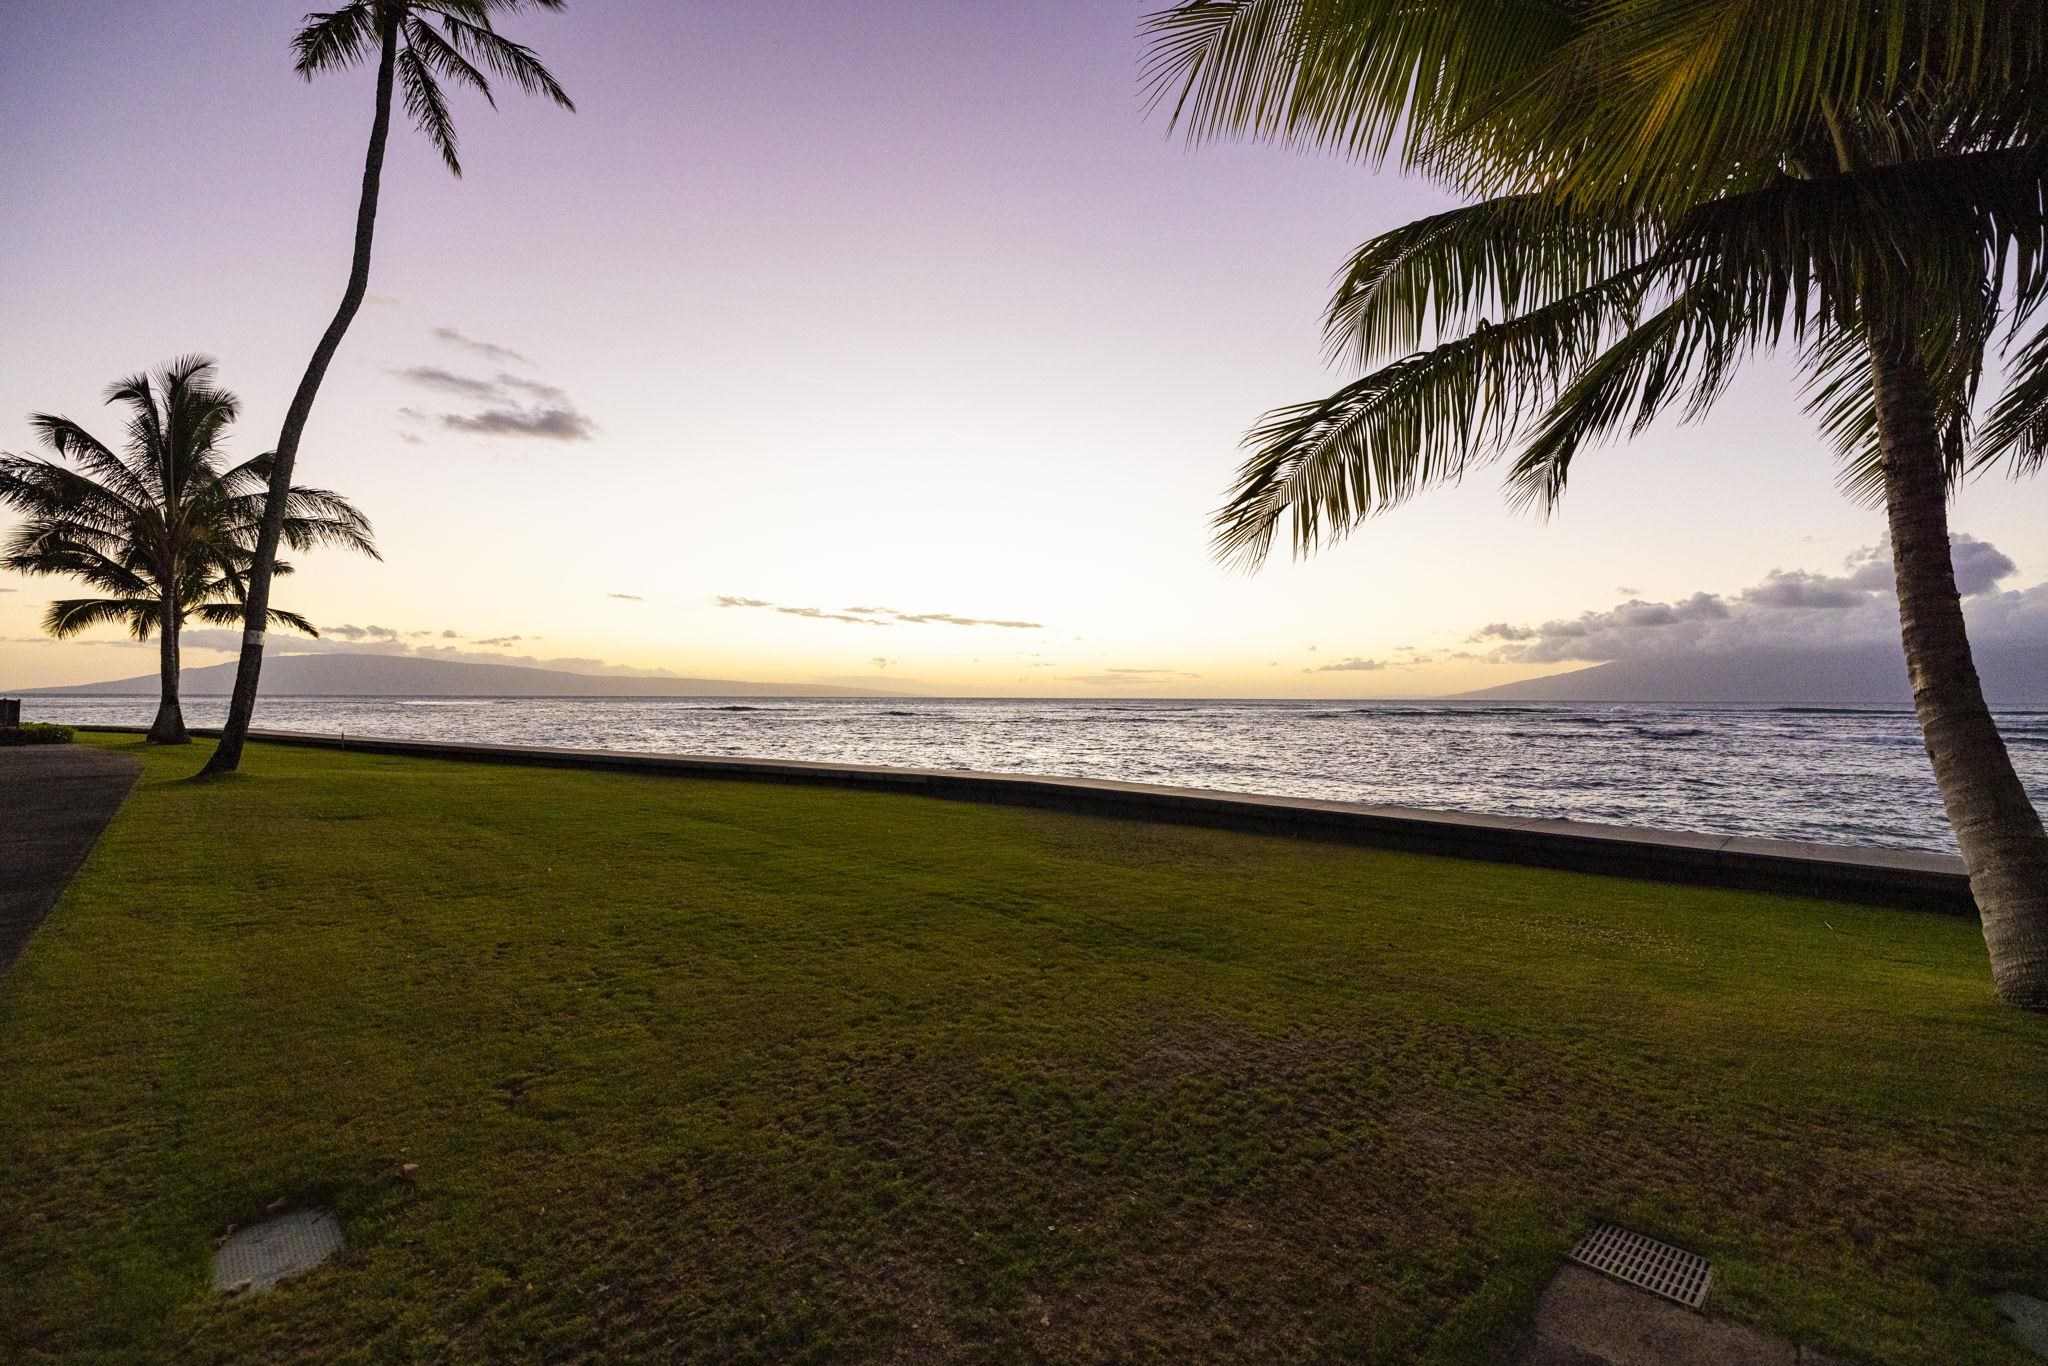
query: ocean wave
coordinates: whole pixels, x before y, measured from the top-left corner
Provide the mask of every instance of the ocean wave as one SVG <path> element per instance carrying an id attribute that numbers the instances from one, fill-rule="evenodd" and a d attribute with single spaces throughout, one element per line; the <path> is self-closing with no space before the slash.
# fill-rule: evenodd
<path id="1" fill-rule="evenodd" d="M 1077 776 L 1432 808 L 1947 850 L 1954 848 L 1913 719 L 1906 713 L 1842 707 L 1699 707 L 1297 699 L 1282 701 L 732 697 L 687 698 L 265 698 L 260 724 L 281 729 L 419 738 Z M 2048 809 L 2048 712 L 1997 711 L 2021 779 L 2042 809 Z M 36 697 L 36 720 L 146 724 L 154 697 Z M 192 725 L 217 725 L 227 699 L 195 696 L 185 704 Z"/>

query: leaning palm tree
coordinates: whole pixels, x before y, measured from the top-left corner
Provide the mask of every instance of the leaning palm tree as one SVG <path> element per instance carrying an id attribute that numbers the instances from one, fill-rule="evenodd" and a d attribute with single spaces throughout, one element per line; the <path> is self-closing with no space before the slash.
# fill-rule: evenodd
<path id="1" fill-rule="evenodd" d="M 495 32 L 494 17 L 529 8 L 560 11 L 565 0 L 355 0 L 333 11 L 310 14 L 294 41 L 295 69 L 303 79 L 376 61 L 374 111 L 361 187 L 351 270 L 340 305 L 317 344 L 284 419 L 269 483 L 270 494 L 249 574 L 244 636 L 230 708 L 219 744 L 205 766 L 205 774 L 232 772 L 238 764 L 255 705 L 261 667 L 270 586 L 299 444 L 324 377 L 367 292 L 381 180 L 395 88 L 403 93 L 406 112 L 439 152 L 451 173 L 461 176 L 456 133 L 443 81 L 471 88 L 493 104 L 491 76 L 510 80 L 523 89 L 573 111 L 574 104 L 532 50 Z"/>
<path id="2" fill-rule="evenodd" d="M 1286 521 L 1296 553 L 1307 553 L 1415 494 L 1506 456 L 1513 497 L 1547 511 L 1562 495 L 1577 452 L 1624 429 L 1638 433 L 1664 412 L 1703 415 L 1745 358 L 1781 346 L 1797 352 L 1820 427 L 1841 453 L 1844 489 L 1886 509 L 1908 669 L 1931 766 L 1971 877 L 1999 995 L 2015 1005 L 2048 1010 L 2048 840 L 1982 698 L 1951 562 L 1946 499 L 1960 478 L 1994 466 L 2029 475 L 2048 459 L 2048 256 L 2048 7 L 1965 0 L 1844 6 L 1835 0 L 1564 0 L 1194 0 L 1152 17 L 1154 85 L 1196 135 L 1243 131 L 1403 163 L 1477 201 L 1374 237 L 1347 263 L 1325 321 L 1331 347 L 1366 373 L 1330 396 L 1272 411 L 1247 439 L 1249 455 L 1215 525 L 1220 556 L 1256 567 Z M 1987 351 L 2005 343 L 2015 378 L 1985 417 L 1976 404 Z"/>
<path id="3" fill-rule="evenodd" d="M 0 565 L 20 573 L 62 575 L 80 579 L 100 596 L 53 601 L 44 616 L 44 630 L 61 639 L 103 624 L 123 625 L 137 641 L 159 638 L 161 701 L 147 739 L 158 744 L 188 743 L 180 702 L 180 636 L 188 620 L 229 627 L 243 618 L 248 580 L 274 462 L 268 453 L 236 464 L 225 463 L 220 444 L 239 412 L 236 396 L 214 384 L 215 362 L 203 356 L 188 356 L 112 384 L 106 400 L 130 408 L 126 440 L 119 452 L 67 417 L 35 413 L 29 418 L 45 448 L 77 468 L 42 458 L 0 454 L 0 502 L 25 515 L 0 551 Z M 287 492 L 281 537 L 293 550 L 336 544 L 377 558 L 370 524 L 348 500 L 326 490 L 292 487 Z M 267 620 L 316 637 L 318 633 L 302 616 L 272 608 Z"/>

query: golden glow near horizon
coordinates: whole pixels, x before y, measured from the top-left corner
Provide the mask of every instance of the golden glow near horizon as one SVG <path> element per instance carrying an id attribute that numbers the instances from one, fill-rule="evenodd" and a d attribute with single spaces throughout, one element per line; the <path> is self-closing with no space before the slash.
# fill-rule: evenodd
<path id="1" fill-rule="evenodd" d="M 1828 573 L 1883 534 L 1877 514 L 1844 502 L 1784 364 L 1753 367 L 1708 422 L 1583 455 L 1563 514 L 1548 524 L 1509 511 L 1490 472 L 1386 515 L 1317 557 L 1238 576 L 1209 559 L 1206 522 L 1233 474 L 1239 435 L 1269 406 L 1324 394 L 1349 377 L 1322 364 L 1317 325 L 1331 273 L 1357 241 L 1447 202 L 1423 184 L 1269 147 L 1181 147 L 1136 96 L 1134 10 L 1074 2 L 1048 17 L 882 5 L 780 24 L 751 7 L 710 1 L 690 8 L 578 6 L 532 33 L 582 105 L 576 116 L 462 104 L 466 179 L 453 182 L 409 132 L 393 146 L 370 303 L 343 345 L 301 452 L 300 479 L 346 491 L 376 520 L 385 562 L 317 552 L 277 592 L 323 626 L 393 632 L 378 648 L 950 693 L 1370 697 L 1453 693 L 1577 665 L 1500 661 L 1474 633 L 1710 592 L 1734 598 L 1777 568 Z M 0 67 L 17 111 L 0 168 L 30 211 L 0 221 L 0 449 L 31 450 L 26 411 L 56 410 L 117 436 L 99 393 L 114 378 L 188 350 L 212 351 L 247 408 L 234 449 L 264 450 L 343 279 L 368 89 L 360 79 L 295 82 L 282 49 L 297 12 L 247 3 L 204 30 L 149 8 L 83 42 L 81 7 L 33 4 L 0 12 Z M 71 586 L 0 573 L 0 690 L 150 673 L 155 655 L 114 639 L 52 644 L 39 638 L 42 605 Z M 2048 566 L 2048 480 L 1966 489 L 1954 521 L 2018 562 L 2006 589 L 2040 583 Z M 212 174 L 196 187 L 176 161 L 134 157 L 139 131 L 199 127 Z M 195 647 L 189 666 L 229 658 Z"/>

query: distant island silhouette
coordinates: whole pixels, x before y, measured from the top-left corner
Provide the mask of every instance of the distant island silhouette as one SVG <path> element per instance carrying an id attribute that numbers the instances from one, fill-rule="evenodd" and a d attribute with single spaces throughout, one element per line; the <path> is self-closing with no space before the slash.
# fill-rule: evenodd
<path id="1" fill-rule="evenodd" d="M 1912 694 L 1902 653 L 1894 641 L 1850 645 L 1758 647 L 1735 652 L 1685 653 L 1621 660 L 1460 694 L 1461 699 L 1515 701 L 1704 703 L 1905 708 L 1912 706 Z M 2048 706 L 2048 643 L 1984 641 L 1974 652 L 1987 700 L 1994 707 Z"/>

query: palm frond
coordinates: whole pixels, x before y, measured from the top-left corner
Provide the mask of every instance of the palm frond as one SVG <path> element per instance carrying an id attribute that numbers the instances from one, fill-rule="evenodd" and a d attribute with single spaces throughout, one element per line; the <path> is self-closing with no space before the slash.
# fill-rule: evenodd
<path id="1" fill-rule="evenodd" d="M 472 62 L 480 63 L 497 76 L 511 80 L 526 94 L 546 98 L 563 108 L 573 112 L 576 106 L 557 80 L 530 48 L 499 35 L 485 23 L 474 22 L 443 11 L 443 25 L 451 47 Z"/>
<path id="2" fill-rule="evenodd" d="M 358 515 L 348 517 L 288 516 L 282 524 L 282 537 L 285 544 L 295 551 L 303 551 L 323 546 L 333 546 L 353 550 L 381 563 L 381 555 L 376 547 L 367 522 Z"/>
<path id="3" fill-rule="evenodd" d="M 1574 457 L 1585 445 L 1605 439 L 1626 424 L 1637 435 L 1676 403 L 1688 419 L 1702 416 L 1725 388 L 1739 360 L 1755 342 L 1760 320 L 1733 312 L 1710 290 L 1698 290 L 1678 297 L 1625 332 L 1578 373 L 1554 399 L 1510 469 L 1509 486 L 1514 502 L 1549 513 L 1563 495 Z"/>
<path id="4" fill-rule="evenodd" d="M 404 30 L 409 47 L 418 52 L 428 68 L 442 76 L 473 89 L 495 108 L 495 100 L 487 78 L 428 23 L 416 17 L 409 17 L 405 23 Z"/>
<path id="5" fill-rule="evenodd" d="M 1488 95 L 1573 37 L 1575 6 L 1553 0 L 1489 0 L 1484 4 L 1439 0 L 1192 0 L 1147 17 L 1148 55 L 1143 76 L 1154 105 L 1170 104 L 1173 122 L 1198 140 L 1227 133 L 1248 134 L 1380 160 L 1405 133 L 1410 151 L 1419 155 L 1437 130 L 1462 124 L 1474 97 Z"/>
<path id="6" fill-rule="evenodd" d="M 190 615 L 210 625 L 234 627 L 243 624 L 246 608 L 240 597 L 231 600 L 205 603 L 195 606 Z M 266 615 L 271 624 L 283 626 L 314 638 L 320 637 L 317 628 L 302 615 L 282 609 L 271 608 Z"/>
<path id="7" fill-rule="evenodd" d="M 45 611 L 42 626 L 46 633 L 58 639 L 73 637 L 95 626 L 108 624 L 124 626 L 133 639 L 147 640 L 160 622 L 161 609 L 157 602 L 145 599 L 119 598 L 115 599 L 68 599 L 52 601 Z"/>
<path id="8" fill-rule="evenodd" d="M 439 151 L 447 167 L 454 176 L 461 177 L 462 171 L 458 151 L 458 138 L 448 104 L 431 71 L 415 49 L 408 47 L 397 55 L 396 72 L 408 114 Z"/>
<path id="9" fill-rule="evenodd" d="M 1435 485 L 1456 481 L 1473 465 L 1499 455 L 1531 408 L 1555 394 L 1596 352 L 1605 333 L 1631 320 L 1641 294 L 1636 282 L 1617 278 L 1498 324 L 1481 324 L 1468 334 L 1387 365 L 1324 399 L 1274 410 L 1245 440 L 1251 449 L 1228 499 L 1213 521 L 1217 556 L 1250 569 L 1265 560 L 1282 517 L 1290 519 L 1295 552 L 1305 554 L 1347 533 L 1363 520 Z"/>
<path id="10" fill-rule="evenodd" d="M 1545 183 L 1574 196 L 1636 204 L 1682 205 L 1723 191 L 1730 175 L 1773 167 L 1793 148 L 1827 139 L 1827 123 L 1843 111 L 1891 110 L 1928 98 L 1971 110 L 1964 126 L 1979 141 L 2008 140 L 2021 129 L 2040 126 L 2040 84 L 2048 69 L 2048 7 L 1997 0 L 1897 0 L 1880 6 L 1811 0 L 1614 0 L 1581 10 L 1582 22 L 1570 42 L 1528 68 L 1519 83 L 1478 106 L 1465 127 L 1435 150 L 1470 175 L 1473 186 Z"/>
<path id="11" fill-rule="evenodd" d="M 1359 249 L 1340 273 L 1338 288 L 1326 315 L 1325 334 L 1329 352 L 1369 365 L 1416 350 L 1428 340 L 1488 316 L 1512 317 L 1568 296 L 1645 263 L 1657 251 L 1659 223 L 1642 215 L 1595 215 L 1543 196 L 1523 195 L 1489 200 L 1431 215 L 1374 238 Z"/>
<path id="12" fill-rule="evenodd" d="M 73 420 L 53 414 L 32 413 L 28 420 L 44 446 L 60 457 L 74 462 L 111 495 L 135 506 L 145 504 L 154 497 L 154 489 L 141 473 Z"/>
<path id="13" fill-rule="evenodd" d="M 294 69 L 302 78 L 310 80 L 318 73 L 349 68 L 366 60 L 378 50 L 377 5 L 373 0 L 356 0 L 338 10 L 308 14 L 305 23 L 293 41 Z"/>
<path id="14" fill-rule="evenodd" d="M 1990 410 L 1979 434 L 1968 465 L 1972 471 L 1984 469 L 2003 461 L 2015 477 L 2038 473 L 2048 461 L 2048 328 L 2038 332 L 2018 350 L 2010 363 L 2011 374 L 2004 392 Z"/>
<path id="15" fill-rule="evenodd" d="M 270 624 L 283 626 L 313 638 L 319 638 L 319 631 L 309 620 L 299 614 L 282 609 L 270 608 L 267 614 Z"/>

